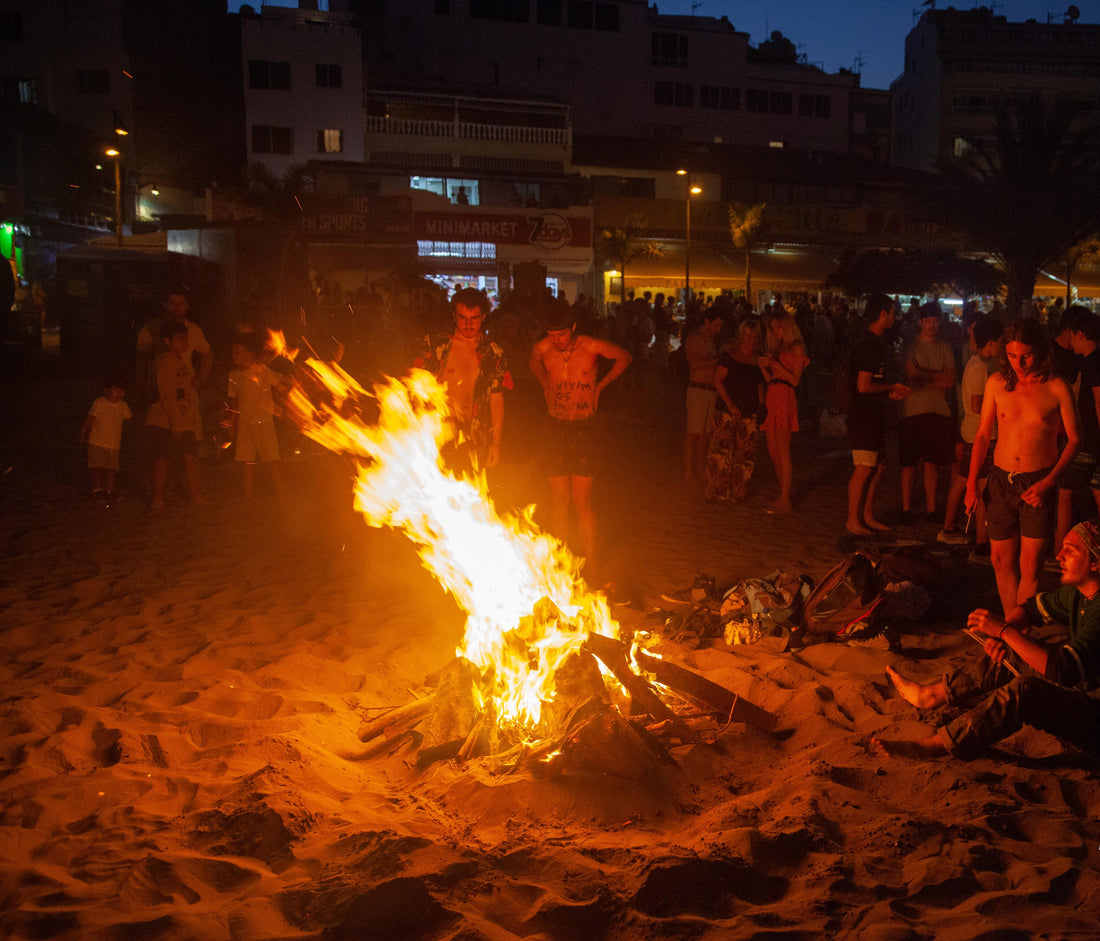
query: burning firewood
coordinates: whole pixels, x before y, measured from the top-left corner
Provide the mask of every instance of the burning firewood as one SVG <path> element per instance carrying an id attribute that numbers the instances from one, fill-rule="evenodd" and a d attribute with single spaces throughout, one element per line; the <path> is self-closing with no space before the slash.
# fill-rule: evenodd
<path id="1" fill-rule="evenodd" d="M 630 668 L 627 658 L 628 649 L 622 642 L 602 635 L 590 634 L 585 646 L 606 665 L 631 696 L 636 705 L 655 720 L 668 721 L 669 734 L 685 743 L 697 741 L 697 733 L 676 716 L 660 698 L 648 681 Z"/>
<path id="2" fill-rule="evenodd" d="M 635 659 L 642 668 L 653 675 L 659 683 L 713 711 L 715 716 L 725 722 L 745 722 L 763 731 L 770 732 L 774 730 L 777 721 L 775 716 L 726 688 L 715 683 L 700 675 L 669 661 L 654 657 L 639 649 L 635 654 Z"/>

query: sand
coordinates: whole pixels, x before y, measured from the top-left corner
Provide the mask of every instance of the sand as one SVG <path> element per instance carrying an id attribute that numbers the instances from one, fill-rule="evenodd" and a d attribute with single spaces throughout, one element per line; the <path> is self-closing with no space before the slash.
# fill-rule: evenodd
<path id="1" fill-rule="evenodd" d="M 0 708 L 0 934 L 14 938 L 726 939 L 731 938 L 1096 938 L 1100 929 L 1100 782 L 1093 766 L 1046 736 L 1025 731 L 976 761 L 889 759 L 868 750 L 869 737 L 927 734 L 944 714 L 920 714 L 892 692 L 884 668 L 929 680 L 975 652 L 960 630 L 962 611 L 993 596 L 991 569 L 947 563 L 930 618 L 903 631 L 899 653 L 881 643 L 816 645 L 792 654 L 773 641 L 737 646 L 663 643 L 662 654 L 747 697 L 778 719 L 773 733 L 734 723 L 707 742 L 672 749 L 676 764 L 641 781 L 492 774 L 480 763 L 441 762 L 417 772 L 410 752 L 363 762 L 358 731 L 364 721 L 425 691 L 425 677 L 451 660 L 464 620 L 398 533 L 368 528 L 351 507 L 351 473 L 344 461 L 312 449 L 285 464 L 288 499 L 240 505 L 232 463 L 203 462 L 209 507 L 191 508 L 177 497 L 158 514 L 144 502 L 141 458 L 127 457 L 120 501 L 105 509 L 86 496 L 76 432 L 96 385 L 51 367 L 5 374 L 3 400 Z M 675 414 L 619 401 L 611 454 L 595 491 L 608 569 L 632 603 L 614 608 L 625 629 L 661 629 L 651 616 L 663 592 L 684 587 L 701 571 L 723 584 L 781 569 L 819 577 L 841 556 L 847 455 L 842 442 L 797 439 L 795 515 L 776 519 L 762 512 L 773 484 L 765 452 L 747 504 L 732 508 L 705 504 L 698 490 L 681 486 Z M 543 484 L 520 447 L 497 483 L 503 501 L 544 501 Z M 896 475 L 882 491 L 896 503 Z"/>

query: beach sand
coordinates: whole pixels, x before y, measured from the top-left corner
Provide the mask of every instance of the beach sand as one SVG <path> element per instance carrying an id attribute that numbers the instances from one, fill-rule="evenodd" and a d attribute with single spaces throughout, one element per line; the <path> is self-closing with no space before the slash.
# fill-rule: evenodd
<path id="1" fill-rule="evenodd" d="M 413 752 L 358 761 L 362 723 L 425 692 L 425 679 L 452 659 L 465 620 L 399 533 L 369 528 L 352 508 L 350 467 L 315 447 L 285 464 L 288 499 L 240 505 L 232 462 L 203 462 L 209 507 L 191 508 L 178 496 L 158 514 L 145 504 L 140 457 L 128 456 L 121 500 L 106 509 L 87 497 L 76 430 L 97 388 L 52 366 L 3 379 L 0 715 L 0 935 L 28 939 L 513 939 L 799 938 L 932 939 L 1087 938 L 1100 933 L 1100 782 L 1093 766 L 1039 733 L 1023 731 L 992 755 L 971 761 L 888 759 L 868 750 L 869 737 L 927 735 L 945 713 L 920 714 L 896 696 L 883 672 L 889 664 L 914 679 L 933 679 L 977 650 L 959 630 L 967 607 L 994 599 L 991 568 L 946 563 L 930 618 L 902 631 L 900 653 L 878 642 L 821 644 L 786 653 L 775 640 L 733 647 L 664 642 L 661 654 L 733 690 L 778 719 L 773 733 L 735 722 L 705 742 L 671 749 L 676 763 L 642 780 L 490 773 L 484 763 L 443 761 L 417 772 Z M 606 568 L 631 603 L 613 608 L 625 630 L 659 630 L 660 593 L 683 588 L 701 571 L 724 585 L 779 569 L 820 578 L 841 556 L 848 455 L 842 443 L 797 436 L 795 514 L 766 516 L 773 481 L 764 448 L 749 501 L 738 507 L 712 506 L 681 484 L 675 411 L 621 408 L 609 432 L 609 454 L 595 490 Z M 538 471 L 520 448 L 498 478 L 502 499 L 519 504 L 546 498 Z M 896 473 L 882 492 L 896 510 Z"/>

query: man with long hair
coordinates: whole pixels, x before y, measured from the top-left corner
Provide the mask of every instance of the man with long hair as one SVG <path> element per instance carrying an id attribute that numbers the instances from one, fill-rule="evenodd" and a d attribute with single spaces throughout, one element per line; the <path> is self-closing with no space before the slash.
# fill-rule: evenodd
<path id="1" fill-rule="evenodd" d="M 1005 333 L 1002 369 L 987 380 L 981 414 L 973 445 L 965 498 L 967 513 L 973 513 L 980 495 L 986 504 L 992 563 L 1003 610 L 1006 615 L 1036 593 L 1045 547 L 1053 526 L 1058 475 L 1070 464 L 1079 445 L 1078 421 L 1072 392 L 1064 380 L 1053 374 L 1049 346 L 1041 324 L 1035 320 L 1016 320 Z M 978 477 L 996 425 L 994 460 L 983 495 L 977 493 Z M 1064 428 L 1065 444 L 1059 448 L 1059 428 Z"/>

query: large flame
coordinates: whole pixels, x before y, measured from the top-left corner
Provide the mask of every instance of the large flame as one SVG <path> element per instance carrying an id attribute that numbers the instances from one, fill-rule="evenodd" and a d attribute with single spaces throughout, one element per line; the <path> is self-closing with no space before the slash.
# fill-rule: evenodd
<path id="1" fill-rule="evenodd" d="M 380 415 L 373 425 L 361 417 L 359 408 L 368 395 L 340 366 L 308 357 L 297 364 L 302 383 L 293 389 L 288 400 L 291 417 L 312 438 L 329 449 L 357 458 L 356 506 L 372 526 L 399 528 L 414 542 L 423 562 L 468 615 L 463 640 L 457 652 L 482 670 L 489 714 L 498 725 L 524 733 L 536 733 L 544 704 L 554 699 L 554 672 L 593 632 L 617 638 L 618 630 L 603 596 L 589 592 L 579 574 L 581 562 L 558 540 L 538 530 L 531 517 L 533 507 L 518 517 L 499 514 L 487 494 L 484 477 L 455 476 L 440 460 L 440 447 L 453 435 L 447 394 L 430 373 L 415 369 L 405 379 L 387 379 L 372 390 Z M 290 356 L 278 335 L 274 338 L 277 352 Z"/>

